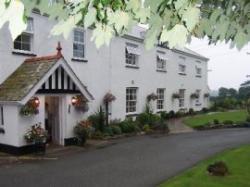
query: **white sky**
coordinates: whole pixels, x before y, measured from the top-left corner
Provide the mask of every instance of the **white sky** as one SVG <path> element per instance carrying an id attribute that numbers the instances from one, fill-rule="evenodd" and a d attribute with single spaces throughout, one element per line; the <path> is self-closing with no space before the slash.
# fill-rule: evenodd
<path id="1" fill-rule="evenodd" d="M 189 48 L 211 59 L 208 64 L 209 73 L 208 71 L 208 83 L 211 90 L 216 90 L 221 87 L 228 87 L 239 88 L 241 83 L 247 80 L 246 75 L 250 75 L 250 54 L 247 54 L 247 52 L 250 52 L 250 45 L 246 46 L 240 52 L 235 48 L 230 50 L 230 46 L 222 43 L 215 45 L 208 45 L 207 40 L 203 40 L 193 39 L 190 45 L 186 46 Z"/>

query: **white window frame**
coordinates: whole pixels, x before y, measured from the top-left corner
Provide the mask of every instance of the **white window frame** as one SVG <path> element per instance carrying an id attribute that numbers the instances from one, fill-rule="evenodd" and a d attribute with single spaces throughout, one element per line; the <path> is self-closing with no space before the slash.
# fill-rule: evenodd
<path id="1" fill-rule="evenodd" d="M 17 38 L 13 43 L 13 51 L 19 52 L 22 53 L 32 53 L 34 49 L 33 50 L 34 40 L 34 19 L 32 18 L 28 18 L 27 21 L 27 26 L 26 30 L 22 33 Z M 30 49 L 31 50 L 26 50 L 21 48 L 19 49 L 15 48 L 15 43 L 20 36 L 22 38 L 24 36 L 28 36 L 29 38 L 29 44 L 28 42 Z M 21 40 L 21 42 L 19 42 L 21 46 L 25 43 Z"/>
<path id="2" fill-rule="evenodd" d="M 84 46 L 86 46 L 85 42 L 86 44 L 85 40 L 86 42 L 85 36 L 85 32 L 83 28 L 75 28 L 73 31 L 73 58 L 76 59 L 85 59 L 86 55 L 86 47 Z M 75 54 L 74 45 L 81 45 L 83 48 L 83 56 L 78 56 Z M 83 34 L 83 41 L 76 41 L 75 38 L 75 32 L 79 32 Z"/>
<path id="3" fill-rule="evenodd" d="M 128 114 L 132 113 L 136 113 L 137 111 L 137 101 L 138 103 L 137 99 L 138 89 L 137 87 L 127 87 L 126 90 L 126 113 Z"/>
<path id="4" fill-rule="evenodd" d="M 202 68 L 201 67 L 197 67 L 196 65 L 196 75 L 197 77 L 201 77 L 202 75 Z"/>
<path id="5" fill-rule="evenodd" d="M 200 101 L 201 95 L 201 91 L 202 90 L 198 89 L 197 88 L 196 93 L 198 96 L 198 97 L 195 101 L 196 105 L 200 105 L 201 104 Z"/>
<path id="6" fill-rule="evenodd" d="M 156 106 L 158 111 L 163 111 L 165 108 L 165 88 L 158 88 L 156 92 L 157 94 L 157 102 L 156 104 L 158 105 Z"/>
<path id="7" fill-rule="evenodd" d="M 0 125 L 2 125 L 3 127 L 4 123 L 4 110 L 3 106 L 0 106 Z"/>
<path id="8" fill-rule="evenodd" d="M 179 96 L 180 94 L 179 103 L 179 107 L 181 107 L 181 108 L 185 106 L 185 91 L 187 90 L 183 89 L 179 89 Z"/>
<path id="9" fill-rule="evenodd" d="M 139 46 L 135 44 L 127 43 L 126 42 L 125 52 L 125 56 L 126 66 L 129 67 L 139 67 L 139 55 L 138 48 Z M 128 47 L 131 48 L 135 48 L 135 51 L 138 51 L 133 53 L 128 51 Z"/>
<path id="10" fill-rule="evenodd" d="M 166 72 L 166 67 L 167 59 L 160 56 L 162 56 L 167 55 L 163 52 L 158 52 L 158 54 L 156 56 L 156 70 L 158 71 L 162 71 Z"/>
<path id="11" fill-rule="evenodd" d="M 186 74 L 186 65 L 182 64 L 179 64 L 178 68 L 179 74 L 187 75 Z"/>

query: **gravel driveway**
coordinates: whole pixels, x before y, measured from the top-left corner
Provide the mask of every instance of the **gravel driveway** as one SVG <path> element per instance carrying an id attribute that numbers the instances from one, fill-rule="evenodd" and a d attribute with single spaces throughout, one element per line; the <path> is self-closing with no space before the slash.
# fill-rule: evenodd
<path id="1" fill-rule="evenodd" d="M 197 132 L 166 136 L 145 136 L 129 138 L 120 140 L 115 145 L 101 149 L 78 153 L 53 161 L 43 161 L 6 166 L 0 168 L 0 187 L 44 187 L 46 186 L 51 187 L 111 187 L 147 187 L 156 186 L 164 180 L 179 173 L 195 164 L 199 161 L 204 159 L 218 152 L 229 148 L 236 147 L 242 144 L 250 144 L 250 129 L 228 129 L 226 130 L 217 130 Z"/>

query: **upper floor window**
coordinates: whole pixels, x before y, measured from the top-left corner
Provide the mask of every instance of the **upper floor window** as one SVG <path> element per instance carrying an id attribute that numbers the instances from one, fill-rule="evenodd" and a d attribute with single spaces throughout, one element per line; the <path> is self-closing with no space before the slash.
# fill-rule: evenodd
<path id="1" fill-rule="evenodd" d="M 0 124 L 3 125 L 4 125 L 4 117 L 3 106 L 0 106 Z"/>
<path id="2" fill-rule="evenodd" d="M 196 66 L 196 75 L 197 77 L 201 77 L 202 73 L 202 69 Z"/>
<path id="3" fill-rule="evenodd" d="M 32 47 L 34 34 L 34 23 L 32 18 L 28 18 L 27 23 L 27 27 L 25 31 L 15 39 L 14 44 L 14 49 L 17 50 L 26 51 L 31 52 L 32 50 L 33 45 Z"/>
<path id="4" fill-rule="evenodd" d="M 186 66 L 182 64 L 179 64 L 179 74 L 186 75 Z"/>
<path id="5" fill-rule="evenodd" d="M 179 98 L 179 107 L 184 107 L 185 105 L 185 89 L 180 89 L 179 92 L 180 97 Z"/>
<path id="6" fill-rule="evenodd" d="M 126 64 L 129 66 L 133 66 L 138 67 L 138 63 L 140 52 L 137 45 L 131 44 L 126 44 L 125 54 L 126 60 Z"/>
<path id="7" fill-rule="evenodd" d="M 166 71 L 166 63 L 167 59 L 165 55 L 165 53 L 158 53 L 157 56 L 157 70 L 162 71 Z"/>
<path id="8" fill-rule="evenodd" d="M 133 87 L 128 87 L 130 88 L 126 88 L 126 113 L 131 113 L 136 112 L 137 108 L 137 88 Z"/>
<path id="9" fill-rule="evenodd" d="M 84 31 L 80 29 L 75 29 L 74 32 L 73 50 L 73 57 L 78 58 L 84 58 L 85 56 L 85 50 L 84 35 Z"/>
<path id="10" fill-rule="evenodd" d="M 161 88 L 157 89 L 157 110 L 163 110 L 164 108 L 165 93 L 165 89 L 164 88 Z"/>

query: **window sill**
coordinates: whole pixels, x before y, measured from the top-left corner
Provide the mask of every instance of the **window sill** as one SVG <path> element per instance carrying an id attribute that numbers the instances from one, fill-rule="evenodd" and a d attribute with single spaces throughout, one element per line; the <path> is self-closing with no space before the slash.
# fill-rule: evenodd
<path id="1" fill-rule="evenodd" d="M 200 75 L 196 75 L 197 78 L 202 78 L 202 76 Z"/>
<path id="2" fill-rule="evenodd" d="M 88 62 L 88 60 L 83 58 L 80 58 L 74 57 L 70 60 L 77 62 Z"/>
<path id="3" fill-rule="evenodd" d="M 17 50 L 14 49 L 12 52 L 12 54 L 19 55 L 28 56 L 32 56 L 33 57 L 37 56 L 37 55 L 29 51 Z"/>
<path id="4" fill-rule="evenodd" d="M 158 69 L 155 71 L 163 73 L 167 73 L 167 71 L 166 70 Z"/>
<path id="5" fill-rule="evenodd" d="M 202 106 L 202 104 L 201 103 L 197 103 L 197 104 L 194 105 L 196 106 Z"/>
<path id="6" fill-rule="evenodd" d="M 177 74 L 184 76 L 186 76 L 188 74 L 180 72 Z"/>
<path id="7" fill-rule="evenodd" d="M 136 112 L 132 112 L 134 113 L 126 113 L 126 117 L 134 117 L 138 116 L 138 113 Z"/>
<path id="8" fill-rule="evenodd" d="M 128 65 L 125 66 L 126 68 L 139 69 L 139 66 Z"/>

